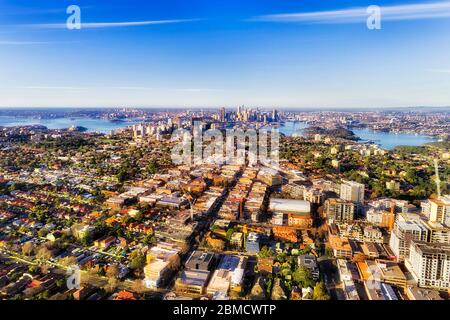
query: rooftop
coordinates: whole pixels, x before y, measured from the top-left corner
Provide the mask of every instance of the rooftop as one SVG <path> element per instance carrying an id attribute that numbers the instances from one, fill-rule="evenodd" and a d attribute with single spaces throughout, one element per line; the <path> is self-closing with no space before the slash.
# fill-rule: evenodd
<path id="1" fill-rule="evenodd" d="M 307 201 L 299 200 L 285 199 L 275 198 L 271 198 L 270 201 L 269 210 L 274 211 L 298 212 L 306 212 L 304 213 L 310 212 L 311 208 L 310 207 L 310 203 Z"/>

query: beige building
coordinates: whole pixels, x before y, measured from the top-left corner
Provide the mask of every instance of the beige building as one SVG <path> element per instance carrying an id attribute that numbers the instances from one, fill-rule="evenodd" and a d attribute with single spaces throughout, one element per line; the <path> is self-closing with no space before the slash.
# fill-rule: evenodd
<path id="1" fill-rule="evenodd" d="M 423 214 L 428 217 L 431 222 L 438 222 L 442 224 L 446 224 L 450 225 L 450 196 L 442 196 L 437 199 L 430 199 L 425 202 L 421 204 Z"/>
<path id="2" fill-rule="evenodd" d="M 364 191 L 365 187 L 364 184 L 359 183 L 354 181 L 343 181 L 340 188 L 340 198 L 344 200 L 349 201 L 360 203 L 363 203 L 364 199 Z"/>
<path id="3" fill-rule="evenodd" d="M 326 215 L 329 222 L 344 221 L 353 221 L 355 217 L 356 207 L 354 203 L 350 201 L 339 199 L 333 198 L 325 201 L 324 211 Z"/>

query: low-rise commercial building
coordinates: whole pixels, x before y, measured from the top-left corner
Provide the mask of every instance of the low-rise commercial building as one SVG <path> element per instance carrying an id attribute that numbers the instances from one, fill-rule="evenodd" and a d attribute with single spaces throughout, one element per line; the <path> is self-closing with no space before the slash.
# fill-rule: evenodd
<path id="1" fill-rule="evenodd" d="M 208 285 L 207 290 L 207 295 L 213 295 L 219 292 L 225 295 L 228 295 L 229 291 L 240 292 L 242 287 L 244 272 L 246 267 L 247 261 L 247 257 L 242 256 L 230 255 L 226 255 L 222 257 L 222 258 L 217 268 L 214 272 Z"/>
<path id="2" fill-rule="evenodd" d="M 311 228 L 313 220 L 311 214 L 311 206 L 309 202 L 301 200 L 282 199 L 276 198 L 270 199 L 269 210 L 272 214 L 272 223 L 276 225 L 286 225 L 286 223 L 290 226 L 298 228 Z"/>
<path id="3" fill-rule="evenodd" d="M 201 295 L 205 293 L 205 289 L 210 275 L 210 271 L 196 270 L 183 270 L 180 275 L 175 282 L 175 291 L 185 293 L 196 294 Z"/>

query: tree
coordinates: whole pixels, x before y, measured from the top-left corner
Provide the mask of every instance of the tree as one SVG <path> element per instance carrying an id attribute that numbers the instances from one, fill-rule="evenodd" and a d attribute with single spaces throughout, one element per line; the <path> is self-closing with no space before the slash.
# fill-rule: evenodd
<path id="1" fill-rule="evenodd" d="M 34 206 L 31 210 L 30 215 L 30 216 L 34 217 L 41 222 L 44 222 L 49 216 L 49 212 L 48 207 L 42 204 Z"/>
<path id="2" fill-rule="evenodd" d="M 133 282 L 131 286 L 132 287 L 132 291 L 138 293 L 142 293 L 146 288 L 143 281 L 144 280 L 138 279 L 134 281 Z"/>
<path id="3" fill-rule="evenodd" d="M 129 258 L 130 264 L 130 268 L 134 270 L 138 270 L 143 268 L 145 265 L 146 261 L 146 257 L 139 251 L 135 251 L 131 253 Z"/>
<path id="4" fill-rule="evenodd" d="M 48 231 L 44 229 L 40 229 L 37 233 L 39 237 L 43 237 L 42 238 L 46 236 L 48 233 Z"/>
<path id="5" fill-rule="evenodd" d="M 40 248 L 37 253 L 37 256 L 39 259 L 46 260 L 50 259 L 53 255 L 52 251 L 50 250 L 45 246 L 44 246 Z"/>
<path id="6" fill-rule="evenodd" d="M 267 247 L 268 246 L 263 246 L 258 254 L 258 257 L 262 258 L 273 257 L 275 256 L 275 252 L 272 249 Z"/>
<path id="7" fill-rule="evenodd" d="M 153 174 L 157 173 L 159 168 L 158 167 L 158 162 L 157 164 L 156 160 L 152 159 L 147 165 L 146 167 L 146 171 L 151 174 Z"/>
<path id="8" fill-rule="evenodd" d="M 59 263 L 60 264 L 63 266 L 68 267 L 72 266 L 77 265 L 77 261 L 76 257 L 72 256 L 68 256 L 63 258 L 62 258 Z"/>
<path id="9" fill-rule="evenodd" d="M 111 264 L 113 265 L 108 266 L 107 270 L 106 275 L 108 278 L 117 278 L 119 274 L 119 270 L 116 264 Z"/>
<path id="10" fill-rule="evenodd" d="M 230 240 L 234 232 L 234 228 L 231 228 L 227 230 L 226 235 L 227 240 Z"/>
<path id="11" fill-rule="evenodd" d="M 141 222 L 142 222 L 143 218 L 143 216 L 142 212 L 140 212 L 136 214 L 134 218 L 136 220 L 134 221 Z"/>
<path id="12" fill-rule="evenodd" d="M 146 234 L 142 240 L 142 243 L 146 245 L 150 245 L 156 241 L 156 238 L 151 234 L 147 234 L 147 236 Z"/>
<path id="13" fill-rule="evenodd" d="M 314 282 L 312 278 L 311 273 L 309 269 L 305 267 L 299 267 L 301 268 L 297 268 L 297 269 L 292 275 L 293 280 L 300 286 L 304 288 L 312 286 Z"/>
<path id="14" fill-rule="evenodd" d="M 323 281 L 318 283 L 317 283 L 314 288 L 313 295 L 313 299 L 316 300 L 330 300 L 330 297 L 327 290 L 324 282 Z"/>
<path id="15" fill-rule="evenodd" d="M 39 293 L 35 296 L 35 299 L 40 300 L 47 300 L 49 298 L 50 294 L 48 290 L 45 290 Z"/>
<path id="16" fill-rule="evenodd" d="M 26 242 L 22 247 L 22 254 L 28 256 L 32 254 L 34 250 L 34 246 L 32 242 Z"/>
<path id="17" fill-rule="evenodd" d="M 109 293 L 114 292 L 116 289 L 119 283 L 119 282 L 115 277 L 112 277 L 108 278 L 108 284 L 103 288 Z"/>

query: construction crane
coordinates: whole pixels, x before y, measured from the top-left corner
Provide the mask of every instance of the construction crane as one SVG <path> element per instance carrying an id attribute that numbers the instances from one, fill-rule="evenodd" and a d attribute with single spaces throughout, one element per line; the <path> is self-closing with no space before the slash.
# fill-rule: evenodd
<path id="1" fill-rule="evenodd" d="M 196 201 L 192 195 L 189 191 L 182 188 L 182 191 L 184 195 L 186 200 L 189 202 L 190 208 L 190 217 L 191 221 L 194 221 L 194 207 L 193 207 Z"/>
<path id="2" fill-rule="evenodd" d="M 441 182 L 439 177 L 439 173 L 438 160 L 436 159 L 434 159 L 435 172 L 436 178 L 435 178 L 437 190 L 438 199 L 439 198 L 441 197 L 440 182 Z"/>

